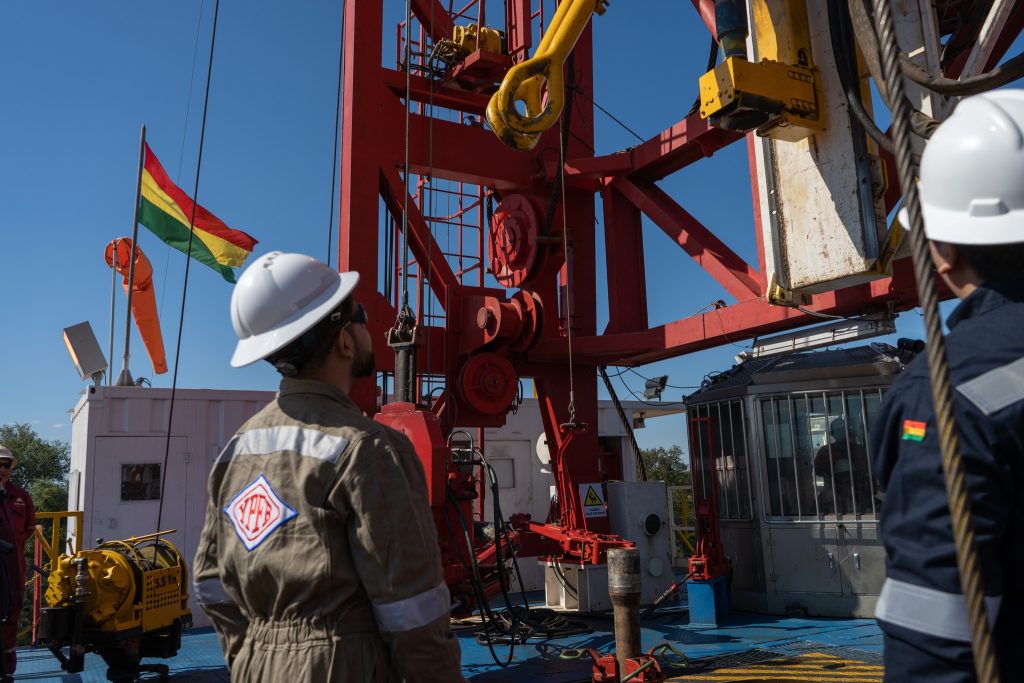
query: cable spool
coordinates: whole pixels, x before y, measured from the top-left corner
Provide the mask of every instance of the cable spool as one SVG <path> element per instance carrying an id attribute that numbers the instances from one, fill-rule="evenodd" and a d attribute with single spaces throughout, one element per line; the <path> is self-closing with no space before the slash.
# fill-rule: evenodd
<path id="1" fill-rule="evenodd" d="M 68 674 L 83 670 L 85 652 L 97 652 L 113 669 L 132 675 L 153 666 L 159 671 L 162 665 L 141 665 L 141 657 L 172 657 L 178 652 L 181 632 L 191 626 L 191 613 L 188 607 L 188 574 L 184 558 L 175 546 L 161 537 L 163 533 L 106 542 L 93 549 L 56 557 L 50 570 L 39 627 L 40 641 L 52 651 Z M 70 648 L 70 657 L 63 654 L 64 648 Z"/>

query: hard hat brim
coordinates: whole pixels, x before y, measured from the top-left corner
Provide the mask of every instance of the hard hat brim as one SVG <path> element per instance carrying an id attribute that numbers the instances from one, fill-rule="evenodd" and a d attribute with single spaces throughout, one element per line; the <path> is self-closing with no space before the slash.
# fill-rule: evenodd
<path id="1" fill-rule="evenodd" d="M 1024 242 L 1024 216 L 1019 212 L 1010 211 L 1001 215 L 981 218 L 969 216 L 963 212 L 922 205 L 925 227 L 925 235 L 930 240 L 954 244 L 983 245 L 994 245 Z M 905 230 L 911 230 L 908 210 L 904 207 L 898 213 L 898 220 Z"/>
<path id="2" fill-rule="evenodd" d="M 342 272 L 335 288 L 327 293 L 321 302 L 287 323 L 262 334 L 255 335 L 239 341 L 231 358 L 230 366 L 238 368 L 247 366 L 265 358 L 282 349 L 318 323 L 343 302 L 354 290 L 359 280 L 359 274 L 355 272 Z"/>

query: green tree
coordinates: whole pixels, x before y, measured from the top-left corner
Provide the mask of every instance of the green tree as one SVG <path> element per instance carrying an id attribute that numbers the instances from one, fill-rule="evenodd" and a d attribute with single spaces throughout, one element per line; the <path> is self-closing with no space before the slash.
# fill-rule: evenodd
<path id="1" fill-rule="evenodd" d="M 641 456 L 647 472 L 648 479 L 652 481 L 660 480 L 671 486 L 689 485 L 691 481 L 691 476 L 688 464 L 682 460 L 682 448 L 677 445 L 672 445 L 667 449 L 663 447 L 659 447 L 648 449 L 641 449 Z"/>
<path id="2" fill-rule="evenodd" d="M 19 462 L 12 474 L 12 482 L 28 490 L 37 512 L 66 510 L 68 499 L 68 479 L 70 464 L 70 445 L 63 441 L 42 439 L 27 423 L 0 425 L 0 443 L 10 449 Z M 27 631 L 32 620 L 32 592 L 29 588 L 25 593 L 19 626 L 19 633 Z M 32 568 L 34 540 L 26 543 L 25 554 L 29 578 L 34 574 Z M 26 633 L 18 639 L 19 644 L 28 644 L 31 635 Z"/>
<path id="3" fill-rule="evenodd" d="M 12 475 L 13 482 L 29 491 L 37 511 L 58 511 L 67 509 L 68 489 L 68 476 L 70 464 L 70 445 L 65 441 L 43 439 L 26 423 L 0 425 L 0 443 L 9 448 L 18 460 L 18 464 Z"/>

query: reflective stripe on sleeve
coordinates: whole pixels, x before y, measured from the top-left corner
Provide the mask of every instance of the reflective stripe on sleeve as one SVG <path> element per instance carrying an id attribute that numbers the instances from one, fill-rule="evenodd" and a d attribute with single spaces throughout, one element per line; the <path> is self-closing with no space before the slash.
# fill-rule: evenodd
<path id="1" fill-rule="evenodd" d="M 876 616 L 878 620 L 928 635 L 964 642 L 970 642 L 970 633 L 967 615 L 967 606 L 961 593 L 949 593 L 888 578 L 884 584 L 876 606 Z M 1002 596 L 984 597 L 989 623 L 994 625 L 999 610 Z"/>
<path id="2" fill-rule="evenodd" d="M 996 368 L 957 386 L 957 390 L 967 398 L 986 415 L 990 415 L 1017 402 L 1024 400 L 1024 358 Z"/>
<path id="3" fill-rule="evenodd" d="M 242 433 L 233 438 L 218 457 L 216 464 L 225 464 L 235 457 L 244 455 L 263 456 L 285 451 L 296 453 L 304 457 L 309 457 L 335 463 L 349 443 L 347 438 L 296 426 L 278 426 L 253 429 Z"/>
<path id="4" fill-rule="evenodd" d="M 194 582 L 194 589 L 197 602 L 202 606 L 222 604 L 228 603 L 234 604 L 232 599 L 228 596 L 221 581 L 216 578 L 210 578 Z"/>
<path id="5" fill-rule="evenodd" d="M 438 586 L 406 599 L 388 603 L 373 603 L 372 607 L 380 630 L 388 632 L 397 632 L 406 631 L 427 625 L 450 611 L 450 594 L 445 583 L 441 582 Z"/>

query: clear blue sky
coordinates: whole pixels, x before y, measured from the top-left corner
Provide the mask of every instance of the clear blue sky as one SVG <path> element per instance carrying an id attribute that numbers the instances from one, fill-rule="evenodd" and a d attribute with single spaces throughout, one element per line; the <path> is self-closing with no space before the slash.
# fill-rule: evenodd
<path id="1" fill-rule="evenodd" d="M 214 0 L 163 3 L 116 0 L 88 3 L 11 1 L 0 4 L 0 126 L 4 141 L 0 159 L 3 325 L 0 335 L 0 423 L 28 422 L 45 438 L 70 439 L 69 411 L 83 388 L 61 341 L 61 328 L 88 319 L 107 353 L 112 275 L 101 255 L 110 239 L 130 234 L 140 125 L 148 125 L 148 140 L 173 180 L 192 193 Z M 264 0 L 222 0 L 198 200 L 225 221 L 259 239 L 255 255 L 278 249 L 326 257 L 341 2 L 321 0 L 292 3 Z M 707 57 L 708 35 L 689 3 L 675 0 L 618 1 L 595 20 L 596 100 L 645 138 L 676 122 L 690 108 Z M 227 311 L 232 288 L 210 269 L 193 262 L 185 308 L 178 387 L 275 389 L 277 374 L 263 363 L 240 371 L 227 365 L 235 340 Z M 713 229 L 743 257 L 756 263 L 745 148 L 738 144 L 665 181 L 666 190 Z M 650 323 L 657 324 L 691 315 L 726 294 L 658 230 L 645 226 Z M 154 265 L 156 290 L 169 365 L 174 363 L 185 260 L 141 227 L 140 244 Z M 740 348 L 726 347 L 638 369 L 647 376 L 669 374 L 671 386 L 697 385 L 706 373 L 727 368 Z M 637 436 L 643 447 L 683 443 L 681 417 L 651 421 Z M 610 152 L 638 143 L 629 132 L 597 113 L 598 152 Z M 132 373 L 151 378 L 154 387 L 170 387 L 172 373 L 154 377 L 138 337 L 132 340 Z M 118 283 L 114 371 L 120 368 L 126 298 Z M 913 312 L 900 318 L 901 335 L 921 336 L 920 316 Z M 386 2 L 393 24 L 404 16 L 403 2 Z M 630 372 L 621 377 L 639 395 L 644 380 Z M 665 400 L 677 399 L 689 390 L 669 388 Z M 385 63 L 391 66 L 395 47 L 385 42 Z M 620 380 L 613 380 L 621 397 L 631 398 Z"/>

